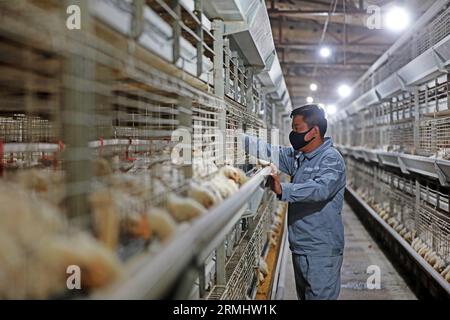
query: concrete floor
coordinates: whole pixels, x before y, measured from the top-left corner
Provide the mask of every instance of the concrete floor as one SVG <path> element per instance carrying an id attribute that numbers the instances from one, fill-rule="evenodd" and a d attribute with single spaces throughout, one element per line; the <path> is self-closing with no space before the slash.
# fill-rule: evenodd
<path id="1" fill-rule="evenodd" d="M 344 259 L 341 274 L 341 292 L 338 300 L 393 300 L 416 299 L 415 295 L 409 288 L 393 266 L 360 222 L 350 207 L 346 203 L 342 212 L 345 231 L 345 238 L 346 244 L 344 254 Z M 285 291 L 284 300 L 297 300 L 291 255 L 289 252 L 287 262 Z M 381 288 L 369 290 L 366 284 L 368 278 L 371 274 L 366 273 L 367 267 L 371 265 L 376 265 L 380 268 L 381 274 Z"/>

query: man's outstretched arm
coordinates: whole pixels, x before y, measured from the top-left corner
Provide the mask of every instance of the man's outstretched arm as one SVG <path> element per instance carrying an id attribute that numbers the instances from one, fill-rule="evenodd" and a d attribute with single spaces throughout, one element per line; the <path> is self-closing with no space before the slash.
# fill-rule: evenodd
<path id="1" fill-rule="evenodd" d="M 245 134 L 241 134 L 241 142 L 245 152 L 259 159 L 265 160 L 275 164 L 281 171 L 287 174 L 291 175 L 292 165 L 290 165 L 290 159 L 293 159 L 293 149 L 289 147 L 274 146 L 254 136 L 249 135 Z"/>

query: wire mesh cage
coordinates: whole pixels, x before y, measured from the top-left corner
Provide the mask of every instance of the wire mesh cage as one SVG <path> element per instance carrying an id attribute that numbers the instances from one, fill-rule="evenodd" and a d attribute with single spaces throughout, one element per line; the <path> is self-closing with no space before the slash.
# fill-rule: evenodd
<path id="1" fill-rule="evenodd" d="M 188 197 L 193 185 L 203 187 L 224 163 L 245 164 L 246 158 L 238 140 L 243 123 L 247 124 L 248 133 L 267 138 L 266 123 L 260 117 L 261 89 L 238 53 L 225 55 L 229 60 L 228 97 L 224 100 L 212 94 L 211 70 L 215 55 L 211 23 L 198 7 L 192 10 L 177 2 L 157 0 L 132 2 L 115 0 L 82 1 L 82 31 L 66 29 L 66 1 L 0 1 L 1 24 L 0 29 L 0 144 L 1 174 L 6 167 L 5 177 L 24 182 L 24 199 L 39 207 L 50 206 L 70 227 L 71 232 L 57 233 L 63 240 L 72 241 L 76 252 L 70 246 L 51 248 L 78 254 L 87 247 L 97 254 L 85 268 L 96 268 L 95 257 L 106 257 L 104 282 L 92 284 L 86 292 L 111 284 L 128 263 L 141 254 L 155 256 L 180 232 L 189 227 L 192 221 L 210 209 Z M 269 197 L 257 228 L 247 233 L 248 248 L 234 256 L 245 269 L 229 270 L 245 286 L 239 289 L 225 288 L 229 297 L 244 299 L 255 274 L 254 269 L 266 239 L 270 203 L 277 201 Z M 33 288 L 20 284 L 16 287 L 31 292 L 13 292 L 11 296 L 44 297 L 66 291 L 53 288 L 36 293 Z M 232 249 L 241 242 L 246 230 L 240 220 L 227 244 Z M 193 217 L 181 218 L 171 211 L 197 210 Z M 155 50 L 150 47 L 162 39 L 170 43 L 169 55 L 165 45 Z M 168 235 L 162 234 L 157 222 L 149 223 L 152 218 L 168 225 Z M 120 21 L 129 21 L 131 25 L 119 24 L 110 17 L 120 17 Z M 139 10 L 146 12 L 139 23 Z M 11 181 L 1 180 L 0 188 Z M 142 22 L 141 38 L 137 29 Z M 251 259 L 241 255 L 249 251 Z M 18 170 L 31 167 L 36 170 Z M 276 127 L 276 119 L 270 123 Z M 72 239 L 72 233 L 80 238 Z M 0 298 L 4 294 L 0 286 Z M 177 210 L 170 208 L 175 203 Z"/>
<path id="2" fill-rule="evenodd" d="M 404 236 L 407 231 L 419 238 L 431 248 L 445 263 L 449 263 L 449 257 L 450 218 L 448 194 L 446 189 L 440 190 L 408 177 L 404 177 L 398 174 L 379 168 L 373 167 L 347 156 L 346 160 L 349 185 L 356 190 L 363 199 L 370 205 L 398 232 L 403 231 L 400 235 Z M 413 236 L 407 239 L 411 243 Z M 439 266 L 439 271 L 443 266 Z"/>

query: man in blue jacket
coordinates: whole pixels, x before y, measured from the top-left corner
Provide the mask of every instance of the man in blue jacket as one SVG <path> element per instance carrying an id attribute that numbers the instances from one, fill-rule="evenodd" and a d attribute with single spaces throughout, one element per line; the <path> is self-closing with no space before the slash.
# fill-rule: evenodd
<path id="1" fill-rule="evenodd" d="M 327 121 L 323 109 L 316 105 L 310 104 L 293 110 L 291 114 L 292 122 L 292 131 L 289 136 L 292 147 L 285 147 L 273 146 L 255 137 L 244 135 L 244 146 L 246 151 L 259 158 L 276 162 L 280 170 L 291 177 L 291 182 L 287 183 L 280 182 L 280 178 L 277 172 L 272 173 L 273 180 L 272 189 L 281 200 L 289 203 L 288 212 L 288 235 L 293 261 L 297 293 L 299 299 L 337 299 L 340 291 L 340 272 L 343 258 L 344 240 L 344 234 L 341 216 L 346 181 L 344 160 L 337 150 L 333 146 L 331 138 L 324 138 L 327 128 Z"/>

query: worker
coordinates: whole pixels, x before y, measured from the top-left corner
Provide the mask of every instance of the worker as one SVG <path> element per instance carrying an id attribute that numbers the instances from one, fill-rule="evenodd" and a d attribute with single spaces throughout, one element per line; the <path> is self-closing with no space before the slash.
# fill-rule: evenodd
<path id="1" fill-rule="evenodd" d="M 288 236 L 293 262 L 297 294 L 298 298 L 303 300 L 324 299 L 336 300 L 340 292 L 340 273 L 343 260 L 344 238 L 344 230 L 341 216 L 346 181 L 344 160 L 340 154 L 333 146 L 332 139 L 328 137 L 324 137 L 327 129 L 327 122 L 324 110 L 315 104 L 309 104 L 293 110 L 291 114 L 292 128 L 289 137 L 292 147 L 285 147 L 273 146 L 255 137 L 243 134 L 242 142 L 246 152 L 256 157 L 269 161 L 277 159 L 277 168 L 291 177 L 291 182 L 285 183 L 281 182 L 278 170 L 272 170 L 272 179 L 271 188 L 276 193 L 280 200 L 288 202 Z"/>

